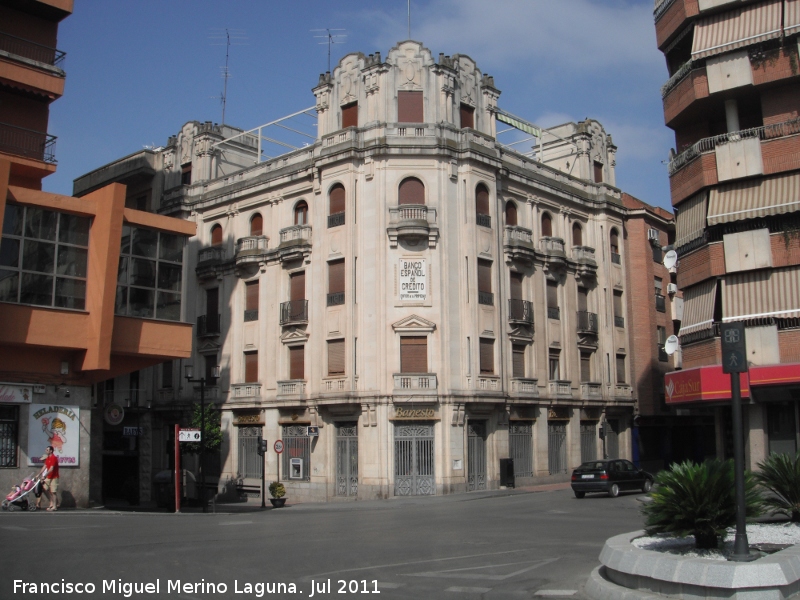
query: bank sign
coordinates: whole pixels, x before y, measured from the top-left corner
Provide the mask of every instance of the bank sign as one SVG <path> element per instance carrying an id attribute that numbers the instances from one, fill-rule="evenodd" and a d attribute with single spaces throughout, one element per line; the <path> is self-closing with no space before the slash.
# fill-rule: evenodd
<path id="1" fill-rule="evenodd" d="M 690 402 L 723 401 L 731 399 L 730 375 L 724 374 L 720 365 L 713 365 L 684 370 L 665 373 L 665 397 L 667 404 L 678 404 Z M 741 398 L 750 398 L 750 388 L 747 373 L 740 373 Z"/>
<path id="2" fill-rule="evenodd" d="M 427 278 L 426 259 L 399 259 L 399 295 L 401 301 L 425 301 L 427 297 Z"/>

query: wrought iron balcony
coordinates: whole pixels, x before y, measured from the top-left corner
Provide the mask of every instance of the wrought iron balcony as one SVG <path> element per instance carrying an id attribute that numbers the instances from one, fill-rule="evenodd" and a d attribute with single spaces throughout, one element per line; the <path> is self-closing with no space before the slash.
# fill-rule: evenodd
<path id="1" fill-rule="evenodd" d="M 661 294 L 655 293 L 655 307 L 657 311 L 663 313 L 666 311 L 665 296 Z"/>
<path id="2" fill-rule="evenodd" d="M 547 307 L 547 315 L 549 319 L 558 320 L 560 320 L 560 308 L 558 307 Z"/>
<path id="3" fill-rule="evenodd" d="M 491 228 L 491 217 L 492 216 L 478 213 L 476 215 L 476 224 L 483 227 Z"/>
<path id="4" fill-rule="evenodd" d="M 215 336 L 220 334 L 220 314 L 210 314 L 206 315 L 198 316 L 197 321 L 197 337 Z"/>
<path id="5" fill-rule="evenodd" d="M 5 32 L 0 32 L 0 50 L 24 58 L 56 67 L 62 68 L 66 53 L 60 50 L 36 43 L 26 39 L 11 35 Z"/>
<path id="6" fill-rule="evenodd" d="M 598 315 L 595 313 L 584 311 L 577 311 L 577 329 L 582 332 L 597 333 L 598 331 Z"/>
<path id="7" fill-rule="evenodd" d="M 530 325 L 534 323 L 533 304 L 529 301 L 517 299 L 509 299 L 509 322 L 516 322 Z"/>
<path id="8" fill-rule="evenodd" d="M 409 373 L 393 374 L 394 384 L 394 388 L 398 390 L 436 390 L 437 386 L 437 379 L 435 374 L 427 373 L 419 373 L 415 374 Z"/>
<path id="9" fill-rule="evenodd" d="M 343 225 L 345 224 L 345 212 L 342 212 L 330 215 L 329 215 L 327 219 L 327 227 L 331 228 Z"/>
<path id="10" fill-rule="evenodd" d="M 490 292 L 478 291 L 478 302 L 479 304 L 492 306 L 494 302 L 494 294 Z"/>
<path id="11" fill-rule="evenodd" d="M 616 327 L 624 328 L 625 326 L 625 322 L 624 317 L 618 316 L 614 316 L 614 323 Z"/>
<path id="12" fill-rule="evenodd" d="M 41 161 L 52 164 L 56 164 L 55 153 L 55 145 L 56 137 L 49 134 L 28 129 L 5 123 L 0 123 L 0 151 Z"/>
<path id="13" fill-rule="evenodd" d="M 345 292 L 337 292 L 335 293 L 331 293 L 327 294 L 327 307 L 333 306 L 342 305 L 345 303 Z"/>
<path id="14" fill-rule="evenodd" d="M 301 323 L 308 323 L 308 300 L 303 299 L 301 300 L 294 300 L 281 303 L 280 308 L 280 324 L 283 325 Z"/>

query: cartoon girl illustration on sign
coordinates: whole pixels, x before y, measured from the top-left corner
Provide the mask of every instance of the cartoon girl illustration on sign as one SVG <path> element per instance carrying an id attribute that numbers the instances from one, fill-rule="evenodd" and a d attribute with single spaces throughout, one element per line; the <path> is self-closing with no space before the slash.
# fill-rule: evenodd
<path id="1" fill-rule="evenodd" d="M 62 453 L 64 443 L 66 443 L 66 432 L 67 428 L 65 423 L 59 418 L 55 417 L 51 424 L 49 418 L 41 418 L 42 429 L 48 437 L 49 445 L 52 445 L 57 452 Z"/>

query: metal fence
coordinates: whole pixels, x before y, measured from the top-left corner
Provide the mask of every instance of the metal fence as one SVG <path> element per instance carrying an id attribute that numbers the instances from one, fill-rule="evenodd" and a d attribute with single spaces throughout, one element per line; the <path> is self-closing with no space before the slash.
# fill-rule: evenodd
<path id="1" fill-rule="evenodd" d="M 486 490 L 486 449 L 485 434 L 486 430 L 485 423 L 482 422 L 468 423 L 468 491 Z"/>
<path id="2" fill-rule="evenodd" d="M 239 447 L 238 458 L 238 472 L 240 477 L 245 478 L 261 478 L 262 472 L 263 458 L 257 453 L 258 441 L 262 436 L 262 431 L 261 427 L 238 427 L 238 434 Z"/>
<path id="3" fill-rule="evenodd" d="M 293 458 L 300 458 L 302 461 L 302 476 L 298 479 L 307 481 L 310 480 L 310 439 L 307 434 L 307 426 L 301 426 L 293 425 L 291 426 L 284 426 L 283 433 L 284 450 L 282 454 L 282 478 L 289 480 L 291 460 Z"/>
<path id="4" fill-rule="evenodd" d="M 513 462 L 515 478 L 533 476 L 533 450 L 532 437 L 533 427 L 532 422 L 512 422 L 509 426 L 509 454 Z"/>
<path id="5" fill-rule="evenodd" d="M 337 464 L 336 468 L 337 486 L 337 495 L 344 496 L 356 496 L 358 491 L 358 446 L 357 423 L 342 423 L 337 425 Z"/>
<path id="6" fill-rule="evenodd" d="M 434 430 L 433 425 L 425 424 L 395 424 L 395 495 L 399 496 L 418 495 L 435 495 L 434 459 Z"/>
<path id="7" fill-rule="evenodd" d="M 596 460 L 597 456 L 597 431 L 595 422 L 581 422 L 580 427 L 581 457 L 581 462 L 586 462 Z"/>
<path id="8" fill-rule="evenodd" d="M 562 474 L 567 472 L 567 449 L 566 445 L 567 437 L 567 424 L 559 422 L 555 423 L 551 422 L 548 425 L 548 465 L 550 474 Z"/>

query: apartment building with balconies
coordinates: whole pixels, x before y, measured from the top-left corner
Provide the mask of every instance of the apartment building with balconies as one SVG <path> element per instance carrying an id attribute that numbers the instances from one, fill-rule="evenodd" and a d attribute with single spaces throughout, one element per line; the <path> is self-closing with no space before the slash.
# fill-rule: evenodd
<path id="1" fill-rule="evenodd" d="M 715 417 L 717 456 L 731 455 L 729 387 L 721 373 L 719 323 L 734 321 L 745 322 L 750 370 L 744 394 L 749 465 L 753 466 L 769 452 L 797 450 L 798 430 L 797 400 L 800 396 L 800 240 L 796 234 L 800 220 L 800 71 L 798 67 L 800 3 L 795 0 L 744 1 L 716 0 L 657 0 L 654 19 L 659 47 L 666 57 L 669 79 L 662 89 L 666 125 L 675 131 L 676 146 L 669 163 L 672 202 L 676 212 L 676 246 L 680 262 L 676 283 L 684 294 L 684 318 L 679 328 L 684 370 L 666 377 L 667 402 L 682 412 Z"/>
<path id="2" fill-rule="evenodd" d="M 613 186 L 616 148 L 600 123 L 591 120 L 559 126 L 557 143 L 538 145 L 528 156 L 498 141 L 497 120 L 535 127 L 498 109 L 499 89 L 468 55 L 435 56 L 419 42 L 405 40 L 386 55 L 348 54 L 315 85 L 316 141 L 268 160 L 252 152 L 251 164 L 231 173 L 216 172 L 221 146 L 251 136 L 260 150 L 259 132 L 241 132 L 214 142 L 207 159 L 197 148 L 198 132 L 190 123 L 162 149 L 151 178 L 176 179 L 182 169 L 191 168 L 192 182 L 151 195 L 151 210 L 196 221 L 198 236 L 190 244 L 192 316 L 196 325 L 192 365 L 209 373 L 218 365 L 222 376 L 207 392 L 221 412 L 224 435 L 219 466 L 220 488 L 259 489 L 261 472 L 256 440 L 283 440 L 285 452 L 266 454 L 266 477 L 284 479 L 292 497 L 318 500 L 446 493 L 495 488 L 504 480 L 500 462 L 512 458 L 517 484 L 567 480 L 571 467 L 604 454 L 630 458 L 634 400 L 624 230 L 627 211 L 621 191 Z M 145 377 L 172 402 L 192 397 L 193 390 L 180 383 L 180 363 L 167 363 Z M 76 194 L 128 175 L 119 160 L 75 181 Z M 198 160 L 208 160 L 213 167 L 195 180 Z M 610 423 L 605 447 L 597 434 L 602 420 Z M 186 147 L 189 162 L 165 158 Z"/>

